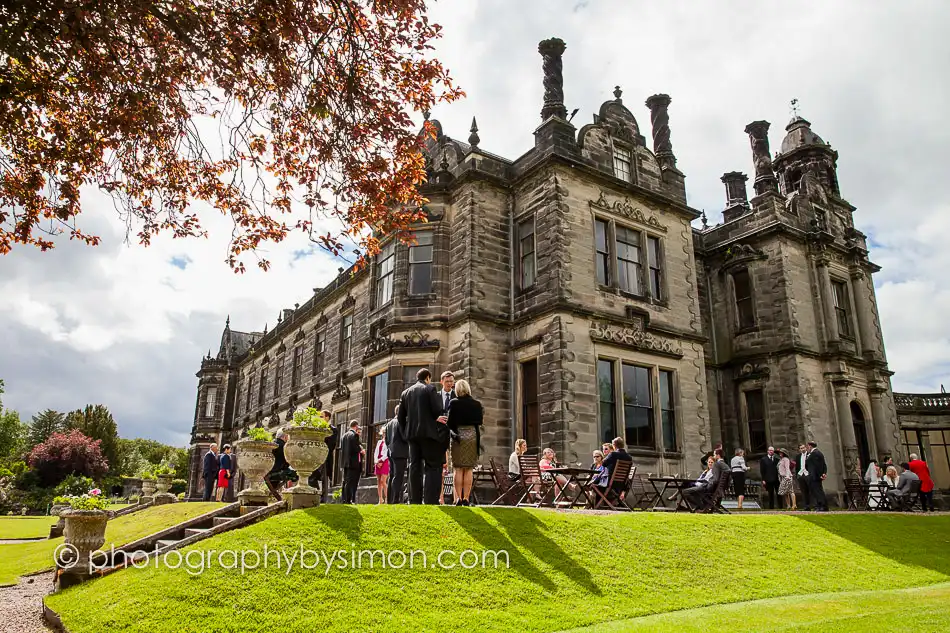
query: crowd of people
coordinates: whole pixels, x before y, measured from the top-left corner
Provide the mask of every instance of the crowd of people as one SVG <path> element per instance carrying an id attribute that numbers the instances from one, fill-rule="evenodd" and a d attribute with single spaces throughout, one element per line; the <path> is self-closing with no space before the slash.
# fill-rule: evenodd
<path id="1" fill-rule="evenodd" d="M 416 382 L 402 392 L 394 417 L 383 425 L 372 453 L 378 503 L 404 504 L 408 478 L 408 503 L 444 504 L 442 488 L 451 461 L 453 504 L 460 506 L 472 505 L 473 473 L 482 452 L 481 435 L 484 408 L 473 396 L 467 380 L 457 380 L 450 370 L 442 373 L 437 387 L 428 368 L 417 371 Z M 794 456 L 784 449 L 771 447 L 758 462 L 764 501 L 769 509 L 799 510 L 822 512 L 829 510 L 823 486 L 827 476 L 827 463 L 815 440 L 799 446 Z M 880 493 L 870 493 L 869 506 L 874 509 L 886 500 L 889 508 L 904 508 L 912 495 L 917 494 L 924 511 L 933 511 L 933 484 L 927 464 L 914 454 L 898 468 L 889 458 L 882 466 L 872 459 L 865 475 L 866 483 L 879 486 Z M 309 485 L 322 487 L 322 502 L 326 502 L 334 460 L 334 450 L 339 442 L 343 476 L 341 502 L 354 504 L 367 453 L 361 443 L 361 424 L 353 419 L 341 438 L 337 426 L 326 440 L 329 455 L 325 463 L 310 476 Z M 742 510 L 747 490 L 746 479 L 751 467 L 745 460 L 745 451 L 739 447 L 727 464 L 721 443 L 702 457 L 702 474 L 681 492 L 692 508 L 703 508 L 718 489 L 723 474 L 729 473 L 738 508 Z M 618 437 L 593 452 L 589 484 L 598 487 L 605 495 L 622 496 L 627 482 L 617 482 L 608 490 L 614 469 L 618 461 L 632 461 L 623 438 Z M 220 502 L 234 475 L 234 462 L 227 444 L 220 455 L 213 444 L 203 461 L 204 499 L 209 500 L 213 491 Z M 274 464 L 266 479 L 273 492 L 298 480 L 283 454 L 286 434 L 277 432 Z M 539 461 L 542 480 L 550 482 L 557 493 L 574 487 L 562 473 L 551 472 L 560 466 L 553 448 L 544 448 Z M 522 479 L 519 457 L 528 451 L 526 439 L 518 438 L 508 463 L 508 476 L 512 481 Z"/>

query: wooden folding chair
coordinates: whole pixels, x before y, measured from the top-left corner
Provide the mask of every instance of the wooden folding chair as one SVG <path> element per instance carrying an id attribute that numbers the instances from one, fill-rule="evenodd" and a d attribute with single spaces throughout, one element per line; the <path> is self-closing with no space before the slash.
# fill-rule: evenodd
<path id="1" fill-rule="evenodd" d="M 518 456 L 521 475 L 521 481 L 524 488 L 524 492 L 516 505 L 532 505 L 539 508 L 554 490 L 554 478 L 546 480 L 542 477 L 538 455 L 523 455 Z M 525 503 L 525 500 L 533 497 L 533 501 Z"/>
<path id="2" fill-rule="evenodd" d="M 652 508 L 659 498 L 659 493 L 649 484 L 648 480 L 644 480 L 642 476 L 633 474 L 631 478 L 629 494 L 633 495 L 634 499 L 634 507 L 646 510 Z"/>
<path id="3" fill-rule="evenodd" d="M 598 486 L 593 483 L 584 488 L 591 500 L 590 509 L 602 509 L 605 505 L 611 510 L 631 510 L 624 502 L 621 493 L 626 493 L 626 488 L 633 465 L 632 461 L 617 461 L 615 465 L 605 492 Z M 624 487 L 618 486 L 619 491 L 614 489 L 615 484 L 620 484 Z M 612 497 L 616 504 L 611 500 Z"/>
<path id="4" fill-rule="evenodd" d="M 499 495 L 491 505 L 515 505 L 519 497 L 523 492 L 523 487 L 520 480 L 511 480 L 508 475 L 507 471 L 503 469 L 495 462 L 494 458 L 490 458 L 491 471 L 490 471 L 494 484 Z"/>
<path id="5" fill-rule="evenodd" d="M 868 498 L 869 492 L 861 480 L 856 478 L 845 478 L 844 482 L 848 500 L 847 510 L 852 510 L 859 511 L 868 509 Z"/>
<path id="6" fill-rule="evenodd" d="M 728 510 L 721 505 L 722 500 L 731 483 L 731 472 L 727 471 L 722 473 L 716 489 L 702 499 L 702 504 L 697 510 L 698 512 L 709 513 L 716 513 L 731 514 Z"/>

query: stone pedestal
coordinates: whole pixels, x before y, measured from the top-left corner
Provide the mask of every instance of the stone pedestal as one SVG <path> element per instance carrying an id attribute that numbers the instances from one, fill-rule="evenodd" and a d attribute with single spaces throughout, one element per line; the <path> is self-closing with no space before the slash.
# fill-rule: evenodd
<path id="1" fill-rule="evenodd" d="M 237 493 L 238 500 L 242 506 L 262 506 L 267 505 L 268 493 L 258 489 L 248 489 Z"/>
<path id="2" fill-rule="evenodd" d="M 173 503 L 177 502 L 177 496 L 171 493 L 163 492 L 165 493 L 157 493 L 152 499 L 154 505 L 161 505 L 166 504 Z"/>
<path id="3" fill-rule="evenodd" d="M 141 496 L 139 502 L 141 504 L 151 503 L 154 501 L 154 497 L 150 496 Z"/>
<path id="4" fill-rule="evenodd" d="M 320 494 L 317 488 L 297 485 L 282 494 L 287 503 L 287 510 L 294 510 L 303 508 L 316 507 L 320 505 Z"/>
<path id="5" fill-rule="evenodd" d="M 274 462 L 273 450 L 278 446 L 274 443 L 254 440 L 247 438 L 235 442 L 235 452 L 237 456 L 238 469 L 244 473 L 244 482 L 247 488 L 238 493 L 237 497 L 242 507 L 242 512 L 244 506 L 262 506 L 267 504 L 269 492 L 262 489 L 264 476 L 270 469 Z"/>

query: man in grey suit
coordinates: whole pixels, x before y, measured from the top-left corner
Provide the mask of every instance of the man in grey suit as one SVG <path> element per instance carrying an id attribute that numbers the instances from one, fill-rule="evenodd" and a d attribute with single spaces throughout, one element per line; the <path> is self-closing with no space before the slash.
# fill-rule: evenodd
<path id="1" fill-rule="evenodd" d="M 912 489 L 914 481 L 920 481 L 919 477 L 909 469 L 909 463 L 901 463 L 902 472 L 899 477 L 897 487 L 892 489 L 887 490 L 886 495 L 890 509 L 904 510 L 907 502 L 913 500 L 913 496 Z"/>
<path id="2" fill-rule="evenodd" d="M 405 497 L 404 493 L 405 479 L 409 455 L 409 445 L 403 430 L 398 421 L 399 406 L 397 403 L 393 419 L 385 426 L 384 433 L 386 445 L 389 451 L 391 462 L 391 470 L 388 491 L 387 504 L 404 504 Z"/>

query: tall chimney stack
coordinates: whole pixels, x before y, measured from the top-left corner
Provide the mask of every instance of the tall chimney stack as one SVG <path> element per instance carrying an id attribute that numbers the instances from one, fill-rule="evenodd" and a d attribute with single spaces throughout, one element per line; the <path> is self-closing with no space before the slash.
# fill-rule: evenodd
<path id="1" fill-rule="evenodd" d="M 746 183 L 748 179 L 747 175 L 740 172 L 734 171 L 724 173 L 720 180 L 725 184 L 727 201 L 725 209 L 723 212 L 723 219 L 726 223 L 745 214 L 750 211 L 747 194 Z"/>
<path id="2" fill-rule="evenodd" d="M 564 104 L 562 55 L 566 48 L 564 41 L 558 38 L 550 38 L 539 43 L 538 50 L 543 59 L 543 69 L 544 103 L 541 112 L 542 122 L 552 116 L 566 119 L 567 111 Z"/>
<path id="3" fill-rule="evenodd" d="M 749 135 L 753 156 L 755 171 L 754 189 L 757 196 L 767 192 L 778 192 L 777 180 L 773 168 L 769 149 L 768 132 L 771 123 L 764 121 L 754 121 L 746 126 L 744 131 Z"/>
<path id="4" fill-rule="evenodd" d="M 665 94 L 656 94 L 646 99 L 646 106 L 650 109 L 654 152 L 662 169 L 670 169 L 675 168 L 676 161 L 671 143 L 670 136 L 668 107 L 671 102 L 670 96 Z"/>

